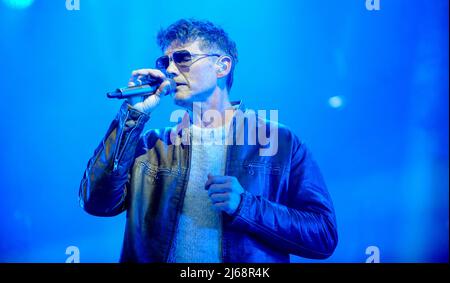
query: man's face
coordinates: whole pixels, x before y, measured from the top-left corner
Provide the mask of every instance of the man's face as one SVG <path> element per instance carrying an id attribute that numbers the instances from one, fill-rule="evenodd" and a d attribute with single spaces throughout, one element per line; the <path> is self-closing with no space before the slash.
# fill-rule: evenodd
<path id="1" fill-rule="evenodd" d="M 206 101 L 211 96 L 217 85 L 217 76 L 215 63 L 218 58 L 217 56 L 203 57 L 205 56 L 193 56 L 192 59 L 193 64 L 188 67 L 180 67 L 172 60 L 167 69 L 167 73 L 172 76 L 177 84 L 176 91 L 174 99 L 176 104 L 183 106 L 188 106 L 195 102 L 199 102 Z M 193 54 L 207 54 L 218 53 L 200 49 L 200 41 L 198 40 L 183 45 L 179 45 L 172 43 L 165 51 L 165 55 L 171 56 L 173 52 L 181 50 L 186 50 Z"/>

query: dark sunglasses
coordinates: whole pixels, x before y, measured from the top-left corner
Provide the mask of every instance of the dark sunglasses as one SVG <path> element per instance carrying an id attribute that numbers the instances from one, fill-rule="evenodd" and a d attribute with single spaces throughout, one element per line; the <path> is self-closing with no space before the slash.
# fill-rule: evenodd
<path id="1" fill-rule="evenodd" d="M 178 51 L 173 52 L 171 56 L 166 55 L 159 57 L 156 61 L 156 68 L 160 70 L 164 70 L 165 71 L 169 66 L 172 59 L 178 67 L 185 68 L 189 67 L 194 63 L 200 59 L 212 56 L 223 56 L 219 54 L 200 54 L 190 53 L 189 51 L 185 50 L 180 50 Z M 192 60 L 196 57 L 198 57 L 194 60 Z"/>

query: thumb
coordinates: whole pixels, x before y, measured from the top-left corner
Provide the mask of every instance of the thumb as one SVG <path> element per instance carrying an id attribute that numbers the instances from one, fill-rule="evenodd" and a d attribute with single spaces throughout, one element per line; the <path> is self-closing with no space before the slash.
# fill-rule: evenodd
<path id="1" fill-rule="evenodd" d="M 167 95 L 169 91 L 170 91 L 172 87 L 170 81 L 166 80 L 160 85 L 155 93 L 155 95 L 162 96 L 160 95 L 164 96 Z"/>
<path id="2" fill-rule="evenodd" d="M 208 178 L 205 184 L 205 189 L 208 189 L 212 182 L 212 177 L 214 176 L 210 173 L 208 173 L 207 178 Z"/>

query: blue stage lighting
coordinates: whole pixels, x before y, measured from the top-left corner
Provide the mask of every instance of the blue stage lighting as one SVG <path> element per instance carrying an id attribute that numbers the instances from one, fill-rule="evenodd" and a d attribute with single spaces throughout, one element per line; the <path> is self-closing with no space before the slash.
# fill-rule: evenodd
<path id="1" fill-rule="evenodd" d="M 334 97 L 330 97 L 328 101 L 329 105 L 333 108 L 342 108 L 344 105 L 344 101 L 342 96 L 332 96 Z"/>
<path id="2" fill-rule="evenodd" d="M 33 0 L 3 0 L 4 3 L 9 7 L 17 9 L 24 9 L 29 7 L 35 1 Z"/>

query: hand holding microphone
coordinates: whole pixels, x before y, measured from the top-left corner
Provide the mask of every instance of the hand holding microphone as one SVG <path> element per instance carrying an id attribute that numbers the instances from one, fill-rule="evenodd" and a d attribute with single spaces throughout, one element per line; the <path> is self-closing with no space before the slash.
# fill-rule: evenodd
<path id="1" fill-rule="evenodd" d="M 130 105 L 139 111 L 149 114 L 159 104 L 161 95 L 165 96 L 176 90 L 176 84 L 173 80 L 166 77 L 160 70 L 154 69 L 140 69 L 132 72 L 127 88 L 121 88 L 106 94 L 110 98 L 117 98 L 121 99 L 126 98 Z"/>

